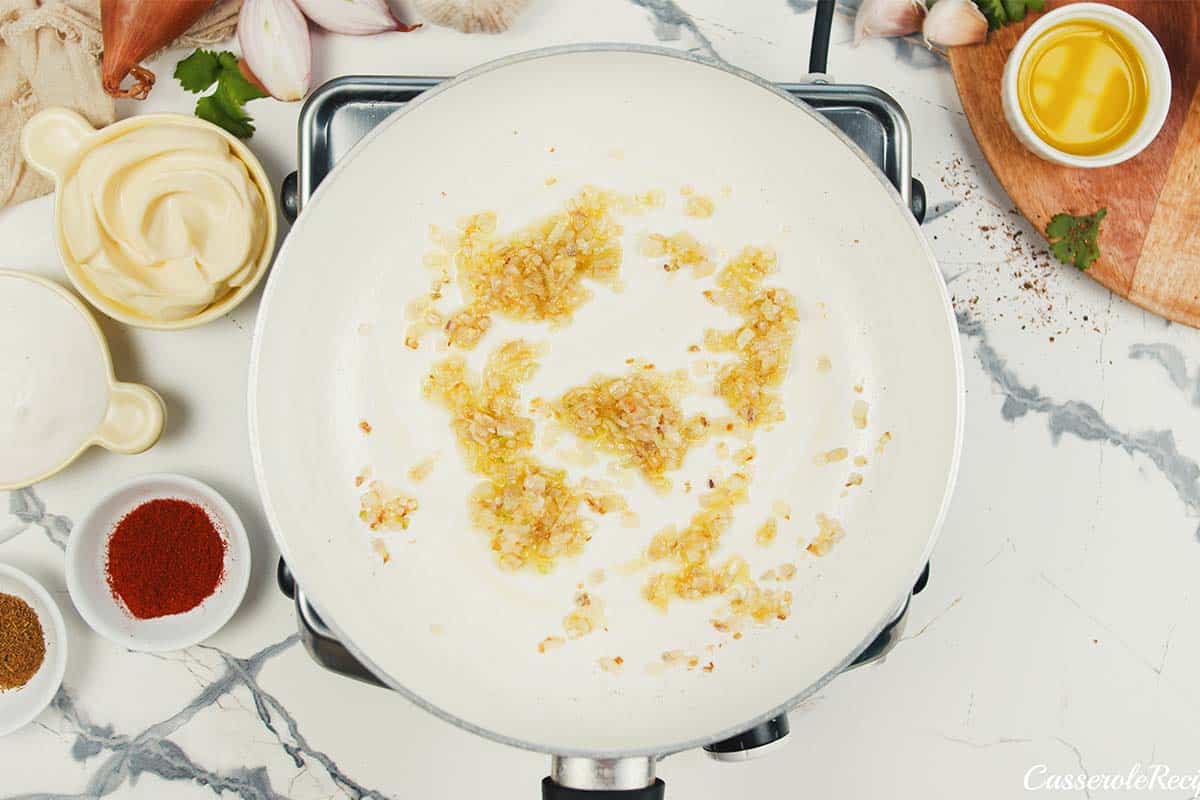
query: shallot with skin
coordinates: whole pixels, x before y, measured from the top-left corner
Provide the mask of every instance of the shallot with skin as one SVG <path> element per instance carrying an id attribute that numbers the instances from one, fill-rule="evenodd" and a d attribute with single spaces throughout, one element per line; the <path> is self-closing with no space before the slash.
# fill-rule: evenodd
<path id="1" fill-rule="evenodd" d="M 904 36 L 921 30 L 922 22 L 926 14 L 926 7 L 921 0 L 863 0 L 856 14 L 854 24 L 854 43 L 858 46 L 864 39 L 880 37 L 886 38 Z"/>
<path id="2" fill-rule="evenodd" d="M 171 43 L 195 23 L 213 4 L 213 0 L 101 0 L 100 9 L 103 49 L 101 74 L 103 88 L 110 96 L 145 99 L 155 84 L 155 74 L 139 64 L 142 60 Z M 132 74 L 134 81 L 131 87 L 121 88 L 125 77 Z"/>

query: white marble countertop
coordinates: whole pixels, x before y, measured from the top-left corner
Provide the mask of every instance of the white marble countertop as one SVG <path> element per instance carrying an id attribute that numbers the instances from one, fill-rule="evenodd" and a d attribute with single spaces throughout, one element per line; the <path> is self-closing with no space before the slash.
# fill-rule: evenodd
<path id="1" fill-rule="evenodd" d="M 957 493 L 933 561 L 931 583 L 912 605 L 907 634 L 886 662 L 841 676 L 792 717 L 790 744 L 766 759 L 734 766 L 711 763 L 698 751 L 671 757 L 659 769 L 673 797 L 735 797 L 770 791 L 829 797 L 972 795 L 1007 799 L 1021 792 L 1027 775 L 1105 775 L 1161 764 L 1182 775 L 1200 769 L 1200 598 L 1195 579 L 1200 558 L 1200 334 L 1143 312 L 1041 254 L 1036 234 L 1014 213 L 974 143 L 945 64 L 908 42 L 873 42 L 852 49 L 848 7 L 835 20 L 830 70 L 839 82 L 875 84 L 899 99 L 912 121 L 914 173 L 925 182 L 932 210 L 925 228 L 958 306 L 968 388 L 965 451 Z M 56 597 L 66 618 L 72 647 L 63 690 L 36 722 L 0 741 L 0 797 L 223 797 L 258 798 L 535 796 L 548 759 L 482 740 L 443 723 L 393 694 L 337 677 L 314 666 L 296 639 L 292 605 L 274 587 L 276 553 L 257 502 L 247 446 L 244 390 L 254 301 L 227 318 L 185 333 L 130 330 L 102 318 L 120 377 L 156 386 L 170 409 L 163 440 L 143 456 L 116 456 L 94 449 L 55 479 L 0 500 L 0 546 L 0 560 L 35 575 Z M 71 607 L 63 576 L 63 546 L 73 523 L 109 485 L 151 470 L 183 472 L 215 485 L 238 508 L 254 539 L 255 575 L 235 620 L 205 645 L 162 656 L 124 651 L 93 635 Z M 805 74 L 813 7 L 810 0 L 539 0 L 505 35 L 469 37 L 439 29 L 360 40 L 317 34 L 314 84 L 347 73 L 447 75 L 500 55 L 550 44 L 586 41 L 662 43 L 718 58 L 776 80 L 797 80 Z M 0 212 L 0 265 L 62 278 L 52 243 L 49 201 L 44 199 Z M 250 106 L 259 128 L 251 143 L 276 183 L 294 167 L 297 106 L 262 100 Z M 161 83 L 140 110 L 189 110 L 192 103 L 169 77 L 178 53 L 153 64 Z M 1194 797 L 1196 788 L 1175 788 L 1162 796 Z M 1074 793 L 1099 798 L 1111 793 L 1097 787 Z"/>

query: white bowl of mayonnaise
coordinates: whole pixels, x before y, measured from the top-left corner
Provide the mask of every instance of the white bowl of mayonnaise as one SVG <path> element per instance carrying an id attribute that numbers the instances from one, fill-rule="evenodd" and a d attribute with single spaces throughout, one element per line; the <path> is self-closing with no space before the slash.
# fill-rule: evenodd
<path id="1" fill-rule="evenodd" d="M 220 128 L 198 118 L 177 114 L 151 114 L 129 118 L 97 130 L 78 114 L 65 108 L 50 108 L 32 117 L 22 129 L 21 146 L 26 162 L 56 182 L 55 215 L 59 251 L 71 283 L 93 306 L 120 322 L 144 328 L 181 329 L 203 324 L 230 311 L 251 293 L 270 265 L 276 237 L 276 210 L 270 184 L 260 163 L 244 144 Z"/>

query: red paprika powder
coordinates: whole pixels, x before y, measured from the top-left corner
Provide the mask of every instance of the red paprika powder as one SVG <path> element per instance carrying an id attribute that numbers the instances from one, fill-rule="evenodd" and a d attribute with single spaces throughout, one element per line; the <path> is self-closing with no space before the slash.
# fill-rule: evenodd
<path id="1" fill-rule="evenodd" d="M 182 613 L 191 610 L 214 593 L 224 576 L 225 540 L 210 516 L 200 505 L 183 500 L 166 498 L 148 501 L 133 509 L 118 522 L 108 540 L 107 547 L 106 576 L 112 594 L 138 619 L 147 619 Z"/>

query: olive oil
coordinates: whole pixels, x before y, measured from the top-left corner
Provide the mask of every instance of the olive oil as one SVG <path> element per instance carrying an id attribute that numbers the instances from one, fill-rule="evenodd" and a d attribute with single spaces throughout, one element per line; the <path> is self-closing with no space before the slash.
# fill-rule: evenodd
<path id="1" fill-rule="evenodd" d="M 1134 45 L 1120 32 L 1100 22 L 1082 19 L 1064 22 L 1050 28 L 1035 39 L 1023 58 L 1018 71 L 1017 88 L 1020 109 L 1038 137 L 1060 151 L 1079 156 L 1093 156 L 1112 152 L 1128 140 L 1138 128 L 1146 114 L 1149 103 L 1149 83 L 1146 68 Z"/>

